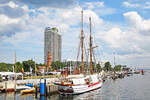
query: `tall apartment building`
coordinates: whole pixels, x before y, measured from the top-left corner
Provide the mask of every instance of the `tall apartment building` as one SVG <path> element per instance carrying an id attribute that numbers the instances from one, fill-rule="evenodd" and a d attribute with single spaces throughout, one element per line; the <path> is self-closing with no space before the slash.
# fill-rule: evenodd
<path id="1" fill-rule="evenodd" d="M 49 51 L 52 57 L 52 61 L 61 61 L 61 49 L 62 41 L 61 36 L 58 32 L 58 29 L 56 28 L 52 28 L 48 27 L 45 29 L 44 36 L 44 63 L 47 64 L 48 53 Z"/>

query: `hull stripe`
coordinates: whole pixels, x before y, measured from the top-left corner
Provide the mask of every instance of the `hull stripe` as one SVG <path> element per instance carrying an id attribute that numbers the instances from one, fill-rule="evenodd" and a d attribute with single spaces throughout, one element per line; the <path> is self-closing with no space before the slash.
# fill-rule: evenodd
<path id="1" fill-rule="evenodd" d="M 103 81 L 100 81 L 98 82 L 87 86 L 90 87 L 96 85 L 102 82 Z"/>

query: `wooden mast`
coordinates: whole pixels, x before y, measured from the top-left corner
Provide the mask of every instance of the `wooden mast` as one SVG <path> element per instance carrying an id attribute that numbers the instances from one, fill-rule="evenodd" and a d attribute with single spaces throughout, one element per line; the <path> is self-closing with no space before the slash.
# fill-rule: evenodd
<path id="1" fill-rule="evenodd" d="M 92 61 L 92 50 L 93 52 L 92 48 L 93 50 L 92 45 L 92 36 L 91 23 L 91 17 L 89 17 L 90 27 L 90 44 L 89 42 L 90 50 L 90 73 L 93 74 L 93 70 Z"/>
<path id="2" fill-rule="evenodd" d="M 83 24 L 83 9 L 81 12 L 81 47 L 82 53 L 81 58 L 82 62 L 81 67 L 82 69 L 81 70 L 84 75 L 84 63 L 83 58 L 84 60 L 83 54 L 84 42 L 84 37 Z"/>

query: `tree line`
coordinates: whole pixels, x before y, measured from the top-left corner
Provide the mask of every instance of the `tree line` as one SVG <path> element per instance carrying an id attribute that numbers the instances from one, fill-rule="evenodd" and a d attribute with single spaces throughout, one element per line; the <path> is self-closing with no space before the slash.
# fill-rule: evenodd
<path id="1" fill-rule="evenodd" d="M 39 63 L 41 64 L 34 63 L 36 62 L 32 60 L 28 60 L 26 61 L 20 62 L 16 62 L 15 67 L 16 65 L 16 70 L 17 72 L 21 72 L 23 67 L 25 73 L 26 72 L 30 72 L 32 70 L 33 73 L 35 70 L 35 65 L 37 69 L 38 66 L 47 66 L 44 64 Z M 101 66 L 101 64 L 93 64 L 93 69 L 96 73 L 96 71 L 99 72 L 103 70 L 106 71 L 120 71 L 122 66 L 120 65 L 116 65 L 113 69 L 110 62 L 105 62 L 104 67 Z M 51 66 L 51 70 L 55 70 L 66 67 L 73 66 L 74 66 L 74 63 L 72 62 L 63 62 L 55 61 L 57 62 L 52 62 Z M 13 68 L 14 64 L 0 63 L 0 71 L 13 71 Z M 79 63 L 79 67 L 81 64 L 82 63 Z"/>

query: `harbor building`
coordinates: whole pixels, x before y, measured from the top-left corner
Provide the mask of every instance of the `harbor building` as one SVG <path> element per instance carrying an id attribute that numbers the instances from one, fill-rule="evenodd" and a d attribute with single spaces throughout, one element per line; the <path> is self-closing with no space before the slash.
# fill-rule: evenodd
<path id="1" fill-rule="evenodd" d="M 47 64 L 48 58 L 48 53 L 49 51 L 52 58 L 52 61 L 61 61 L 61 46 L 62 48 L 61 44 L 62 46 L 62 41 L 61 36 L 58 32 L 58 29 L 54 27 L 54 28 L 47 27 L 45 28 L 44 37 L 44 63 Z"/>

